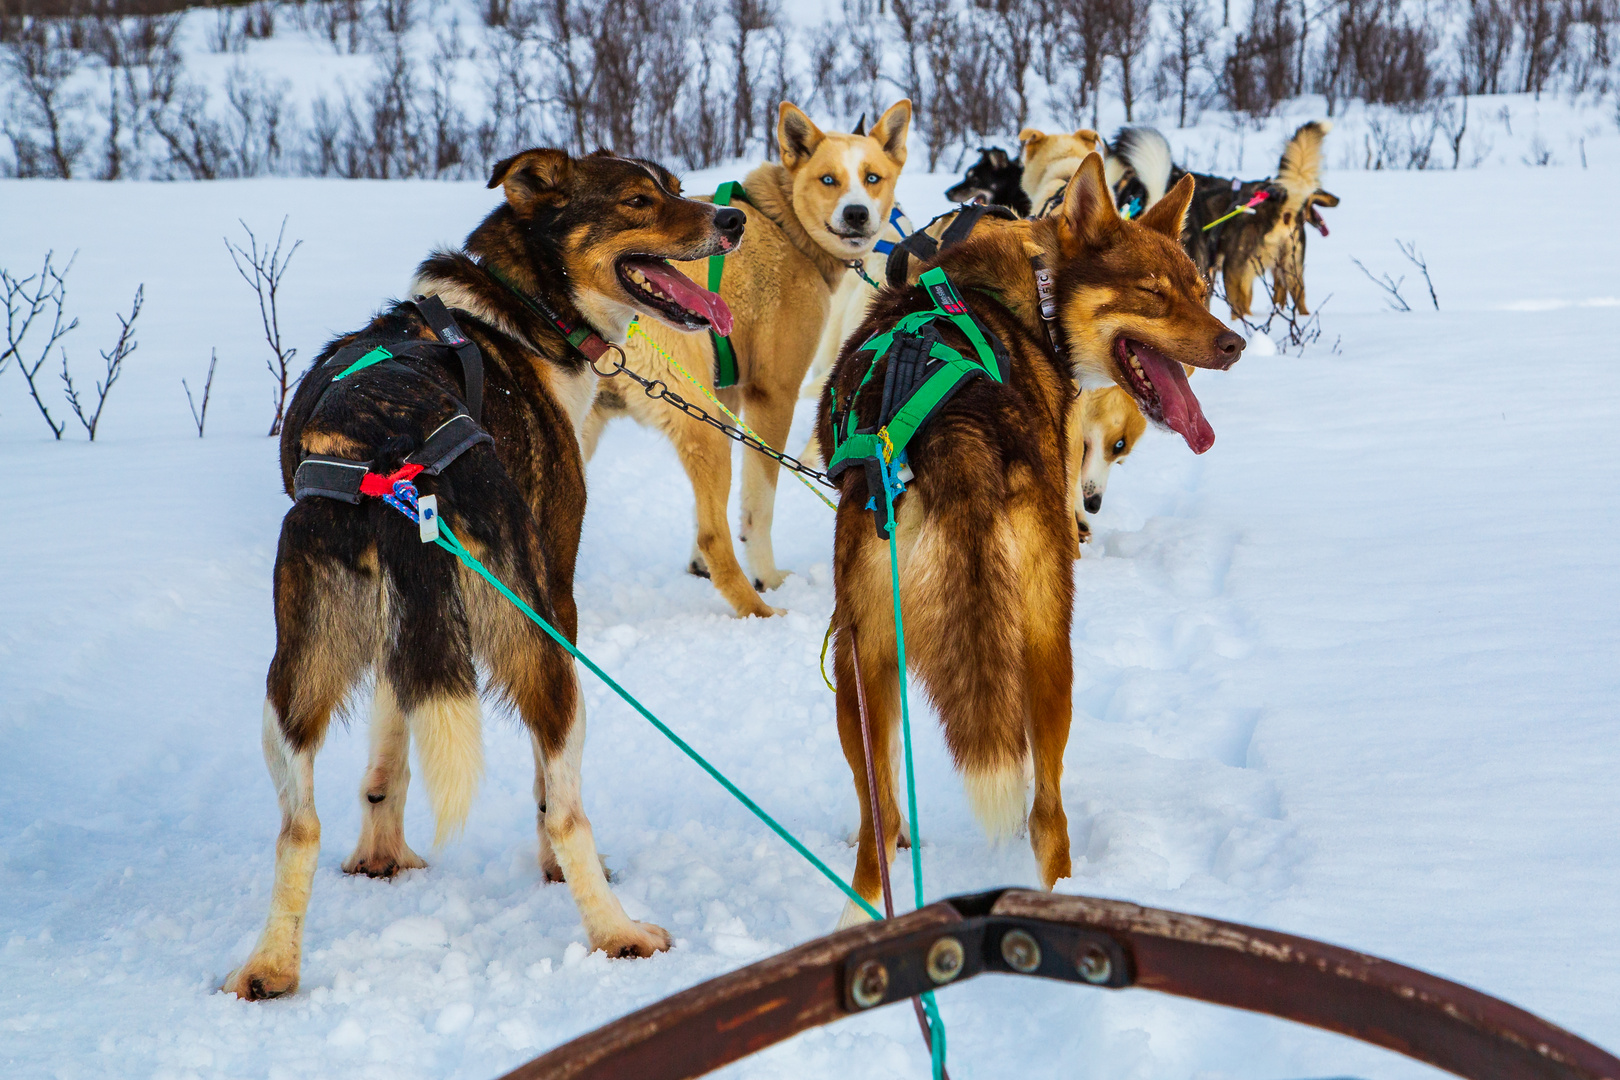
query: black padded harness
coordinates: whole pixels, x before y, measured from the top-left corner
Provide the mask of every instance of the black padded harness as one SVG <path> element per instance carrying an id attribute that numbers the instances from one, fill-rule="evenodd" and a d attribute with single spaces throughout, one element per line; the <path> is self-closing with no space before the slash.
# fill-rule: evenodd
<path id="1" fill-rule="evenodd" d="M 399 358 L 439 359 L 448 351 L 461 363 L 467 411 L 457 413 L 439 425 L 396 473 L 385 476 L 371 471 L 371 461 L 357 461 L 332 455 L 306 454 L 294 472 L 294 501 L 314 496 L 358 504 L 364 495 L 388 495 L 395 480 L 410 480 L 419 475 L 437 475 L 473 446 L 495 441 L 480 425 L 484 378 L 481 352 L 461 330 L 440 299 L 430 296 L 410 300 L 438 340 L 411 339 L 381 347 L 352 345 L 338 351 L 318 370 L 322 373 L 337 368 L 311 410 L 312 416 L 338 382 L 377 365 L 409 374 L 420 374 L 401 362 Z"/>

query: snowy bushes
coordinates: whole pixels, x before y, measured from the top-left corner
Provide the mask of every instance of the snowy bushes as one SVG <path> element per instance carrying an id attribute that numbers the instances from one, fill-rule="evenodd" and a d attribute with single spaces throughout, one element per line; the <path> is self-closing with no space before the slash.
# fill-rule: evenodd
<path id="1" fill-rule="evenodd" d="M 282 174 L 379 178 L 476 176 L 515 147 L 549 142 L 582 153 L 603 145 L 692 168 L 774 153 L 775 102 L 788 97 L 849 125 L 905 94 L 916 103 L 916 130 L 933 169 L 981 141 L 1002 138 L 1028 124 L 1101 127 L 1102 113 L 1187 126 L 1212 107 L 1257 128 L 1291 98 L 1318 93 L 1329 116 L 1361 101 L 1370 116 L 1356 159 L 1368 167 L 1416 168 L 1463 164 L 1462 144 L 1451 136 L 1458 96 L 1518 92 L 1611 93 L 1619 0 L 1073 0 L 844 0 L 831 18 L 797 21 L 780 0 L 260 0 L 248 5 L 153 14 L 174 0 L 123 0 L 80 10 L 69 0 L 58 16 L 0 14 L 0 84 L 5 104 L 0 172 L 19 176 L 213 178 Z"/>

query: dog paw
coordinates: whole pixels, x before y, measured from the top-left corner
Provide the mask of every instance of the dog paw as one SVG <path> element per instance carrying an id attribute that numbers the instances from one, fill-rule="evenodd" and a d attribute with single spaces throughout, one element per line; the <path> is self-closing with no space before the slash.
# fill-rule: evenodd
<path id="1" fill-rule="evenodd" d="M 762 618 L 768 618 L 786 614 L 786 609 L 774 607 L 756 599 L 756 602 L 748 604 L 737 612 L 739 618 L 755 617 Z"/>
<path id="2" fill-rule="evenodd" d="M 224 993 L 232 994 L 245 1001 L 267 1000 L 296 992 L 299 981 L 299 973 L 296 960 L 290 970 L 254 955 L 240 968 L 231 973 L 221 988 Z"/>
<path id="3" fill-rule="evenodd" d="M 775 570 L 756 576 L 753 581 L 754 588 L 759 591 L 769 591 L 780 587 L 790 576 L 790 572 Z"/>
<path id="4" fill-rule="evenodd" d="M 694 576 L 705 579 L 711 579 L 711 574 L 707 567 L 700 558 L 694 557 L 688 565 L 687 572 Z"/>
<path id="5" fill-rule="evenodd" d="M 427 864 L 408 847 L 402 844 L 397 851 L 363 851 L 358 849 L 340 865 L 346 874 L 362 874 L 374 878 L 390 878 L 405 870 L 426 868 Z"/>
<path id="6" fill-rule="evenodd" d="M 672 943 L 671 935 L 662 928 L 650 923 L 629 921 L 623 928 L 592 943 L 594 950 L 602 951 L 612 958 L 644 958 L 669 949 Z"/>

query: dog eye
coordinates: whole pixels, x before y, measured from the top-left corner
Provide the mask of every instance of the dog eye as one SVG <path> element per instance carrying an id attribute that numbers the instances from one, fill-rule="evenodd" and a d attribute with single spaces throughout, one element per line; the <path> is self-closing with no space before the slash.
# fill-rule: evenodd
<path id="1" fill-rule="evenodd" d="M 1113 450 L 1115 454 L 1123 453 L 1126 448 L 1126 440 L 1121 437 L 1114 445 Z"/>
<path id="2" fill-rule="evenodd" d="M 821 177 L 821 182 L 827 186 L 834 186 L 837 182 L 834 176 L 830 174 L 826 174 Z"/>
<path id="3" fill-rule="evenodd" d="M 881 182 L 881 177 L 874 173 L 868 173 L 865 178 L 865 182 L 870 185 L 875 185 Z"/>
<path id="4" fill-rule="evenodd" d="M 624 201 L 624 205 L 631 208 L 638 209 L 646 208 L 651 205 L 652 201 L 648 196 L 638 194 Z"/>

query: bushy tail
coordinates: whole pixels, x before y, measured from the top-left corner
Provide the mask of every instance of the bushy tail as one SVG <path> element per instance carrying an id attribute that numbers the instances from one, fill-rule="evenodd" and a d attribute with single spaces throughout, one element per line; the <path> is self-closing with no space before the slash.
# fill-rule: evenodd
<path id="1" fill-rule="evenodd" d="M 434 696 L 416 706 L 409 712 L 409 727 L 416 746 L 421 772 L 436 819 L 435 847 L 441 845 L 462 831 L 483 773 L 483 754 L 479 703 L 476 696 Z"/>
<path id="2" fill-rule="evenodd" d="M 1116 157 L 1128 166 L 1145 187 L 1147 194 L 1145 208 L 1150 207 L 1165 195 L 1173 168 L 1172 150 L 1164 135 L 1152 127 L 1123 127 L 1116 135 L 1110 151 L 1111 156 Z"/>
<path id="3" fill-rule="evenodd" d="M 1319 188 L 1322 169 L 1322 142 L 1333 126 L 1333 120 L 1310 121 L 1298 128 L 1281 155 L 1277 172 L 1277 180 L 1291 192 L 1307 195 Z"/>
<path id="4" fill-rule="evenodd" d="M 975 817 L 986 834 L 993 841 L 1009 840 L 1022 829 L 1027 817 L 1027 798 L 1029 786 L 1028 751 L 1023 759 L 1003 760 L 989 766 L 963 766 L 963 777 L 966 794 Z"/>

